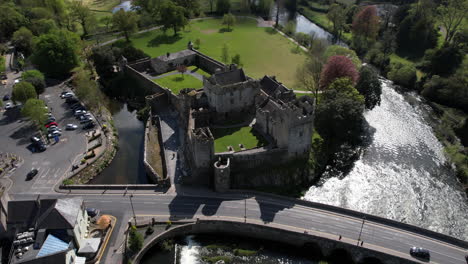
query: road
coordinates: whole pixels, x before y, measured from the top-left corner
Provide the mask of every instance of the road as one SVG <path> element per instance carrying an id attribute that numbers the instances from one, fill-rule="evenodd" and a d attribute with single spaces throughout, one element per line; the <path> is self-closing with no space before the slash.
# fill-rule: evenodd
<path id="1" fill-rule="evenodd" d="M 310 233 L 337 240 L 340 234 L 344 240 L 354 244 L 357 241 L 362 223 L 362 219 L 296 204 L 292 202 L 269 197 L 249 197 L 244 201 L 243 196 L 233 195 L 223 195 L 206 192 L 207 197 L 196 196 L 135 194 L 132 199 L 135 214 L 170 219 L 209 217 L 216 219 L 234 220 L 243 221 L 245 211 L 248 222 L 262 224 L 299 232 L 307 231 Z M 411 246 L 419 246 L 429 249 L 431 253 L 431 263 L 452 264 L 465 264 L 464 255 L 468 254 L 468 250 L 444 243 L 431 238 L 394 228 L 370 221 L 365 221 L 360 239 L 364 241 L 364 247 L 371 248 L 401 257 L 411 258 L 408 253 Z M 116 231 L 122 235 L 127 221 L 132 215 L 129 194 L 124 195 L 120 194 L 82 195 L 87 206 L 101 209 L 103 213 L 118 216 L 119 222 Z M 106 263 L 116 263 L 114 249 L 119 250 L 123 237 L 114 236 L 111 240 L 106 258 Z M 15 198 L 24 198 L 17 195 Z"/>

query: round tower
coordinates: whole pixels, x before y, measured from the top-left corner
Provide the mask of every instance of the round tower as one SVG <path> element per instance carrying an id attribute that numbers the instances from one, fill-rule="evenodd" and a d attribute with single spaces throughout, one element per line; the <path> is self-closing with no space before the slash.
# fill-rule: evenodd
<path id="1" fill-rule="evenodd" d="M 215 191 L 220 192 L 224 192 L 230 189 L 230 159 L 228 158 L 225 159 L 219 158 L 219 160 L 214 163 L 214 179 Z"/>

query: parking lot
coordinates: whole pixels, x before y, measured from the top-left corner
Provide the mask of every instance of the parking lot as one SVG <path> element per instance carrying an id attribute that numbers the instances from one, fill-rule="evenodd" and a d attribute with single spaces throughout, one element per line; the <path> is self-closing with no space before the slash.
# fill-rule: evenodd
<path id="1" fill-rule="evenodd" d="M 55 118 L 62 133 L 58 142 L 51 141 L 44 152 L 31 152 L 31 137 L 37 135 L 37 130 L 30 122 L 21 117 L 19 108 L 10 109 L 6 111 L 3 108 L 0 113 L 0 151 L 17 154 L 23 158 L 24 162 L 10 177 L 13 184 L 10 188 L 10 193 L 26 193 L 33 188 L 35 193 L 51 193 L 55 185 L 60 182 L 65 174 L 71 170 L 71 166 L 78 163 L 86 149 L 85 131 L 81 128 L 80 122 L 76 119 L 66 103 L 64 99 L 60 98 L 60 93 L 68 87 L 60 84 L 46 88 L 40 98 L 44 100 L 49 108 L 49 110 Z M 0 94 L 2 98 L 6 94 L 11 94 L 12 87 L 15 79 L 21 75 L 9 72 L 6 86 L 1 87 Z M 38 170 L 37 175 L 29 181 L 26 180 L 26 176 L 33 168 Z M 70 123 L 79 125 L 77 130 L 66 130 L 65 126 Z"/>

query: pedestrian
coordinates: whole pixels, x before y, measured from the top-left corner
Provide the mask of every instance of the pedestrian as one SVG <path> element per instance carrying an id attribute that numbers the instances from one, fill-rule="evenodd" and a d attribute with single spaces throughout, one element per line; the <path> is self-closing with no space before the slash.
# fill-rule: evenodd
<path id="1" fill-rule="evenodd" d="M 339 234 L 339 240 L 343 239 L 342 238 L 341 234 L 340 236 Z"/>
<path id="2" fill-rule="evenodd" d="M 361 246 L 363 246 L 363 243 L 365 242 L 361 241 Z"/>

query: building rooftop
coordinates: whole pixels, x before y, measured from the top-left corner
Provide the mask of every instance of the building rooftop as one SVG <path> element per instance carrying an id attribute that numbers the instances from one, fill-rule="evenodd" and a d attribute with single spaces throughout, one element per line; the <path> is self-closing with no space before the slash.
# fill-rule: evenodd
<path id="1" fill-rule="evenodd" d="M 37 228 L 58 229 L 72 229 L 75 227 L 78 215 L 80 213 L 82 202 L 82 198 L 75 197 L 77 198 L 65 198 L 56 200 L 56 203 L 40 216 L 37 223 Z"/>
<path id="2" fill-rule="evenodd" d="M 91 253 L 95 253 L 98 251 L 101 239 L 99 238 L 87 238 L 89 239 L 84 239 L 82 244 L 78 251 L 78 253 L 83 254 Z"/>
<path id="3" fill-rule="evenodd" d="M 50 234 L 47 238 L 43 244 L 36 257 L 41 257 L 54 254 L 68 249 L 69 247 L 69 243 L 65 242 L 54 236 Z"/>
<path id="4" fill-rule="evenodd" d="M 184 50 L 174 53 L 168 53 L 164 55 L 162 55 L 156 58 L 162 61 L 168 61 L 173 60 L 179 58 L 187 57 L 188 56 L 197 54 L 194 51 L 190 50 L 186 49 L 188 50 Z"/>
<path id="5" fill-rule="evenodd" d="M 223 85 L 227 85 L 246 81 L 247 79 L 242 69 L 232 69 L 234 70 L 229 70 L 225 72 L 219 72 L 212 75 L 211 79 L 215 81 L 216 84 Z"/>

